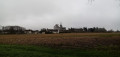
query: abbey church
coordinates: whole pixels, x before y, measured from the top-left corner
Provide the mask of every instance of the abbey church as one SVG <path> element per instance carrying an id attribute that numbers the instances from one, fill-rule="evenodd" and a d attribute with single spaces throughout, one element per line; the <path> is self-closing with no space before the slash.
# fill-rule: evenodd
<path id="1" fill-rule="evenodd" d="M 61 31 L 66 30 L 66 27 L 63 27 L 61 23 L 60 25 L 58 24 L 57 23 L 54 27 L 54 30 L 57 30 Z"/>

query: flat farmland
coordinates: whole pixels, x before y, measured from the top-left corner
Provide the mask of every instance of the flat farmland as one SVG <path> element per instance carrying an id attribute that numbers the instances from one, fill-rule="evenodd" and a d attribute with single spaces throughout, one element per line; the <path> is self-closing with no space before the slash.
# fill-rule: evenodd
<path id="1" fill-rule="evenodd" d="M 95 48 L 99 46 L 120 46 L 120 33 L 68 33 L 64 34 L 64 33 L 62 34 L 26 34 L 16 35 L 18 34 L 14 35 L 0 35 L 0 44 L 13 44 L 28 45 L 33 45 L 42 46 L 40 45 L 45 46 L 53 47 L 57 48 L 55 47 L 70 48 Z"/>
<path id="2" fill-rule="evenodd" d="M 0 57 L 120 57 L 120 33 L 69 33 L 67 34 L 25 34 L 17 35 L 19 34 L 9 35 L 0 35 Z"/>

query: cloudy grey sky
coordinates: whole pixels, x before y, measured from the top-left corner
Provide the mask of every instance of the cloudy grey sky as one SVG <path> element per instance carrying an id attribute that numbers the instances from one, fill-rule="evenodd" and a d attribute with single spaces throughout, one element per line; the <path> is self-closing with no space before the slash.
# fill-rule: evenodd
<path id="1" fill-rule="evenodd" d="M 56 24 L 60 24 L 58 23 L 62 22 L 63 26 L 68 27 L 66 28 L 73 27 L 77 27 L 75 28 L 82 27 L 105 27 L 107 29 L 111 29 L 118 30 L 116 29 L 120 30 L 120 0 L 93 0 L 93 2 L 90 2 L 90 0 L 0 0 L 0 25 L 4 26 L 11 25 L 17 25 L 25 27 L 31 29 L 51 28 Z"/>

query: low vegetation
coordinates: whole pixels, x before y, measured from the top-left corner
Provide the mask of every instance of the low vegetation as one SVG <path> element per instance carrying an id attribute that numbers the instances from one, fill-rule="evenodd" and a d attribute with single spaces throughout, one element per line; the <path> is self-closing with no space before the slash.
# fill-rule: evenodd
<path id="1" fill-rule="evenodd" d="M 94 49 L 88 50 L 74 49 L 55 49 L 46 47 L 36 46 L 21 45 L 0 45 L 0 57 L 119 57 L 120 55 L 120 51 L 110 49 L 104 50 L 98 50 Z"/>

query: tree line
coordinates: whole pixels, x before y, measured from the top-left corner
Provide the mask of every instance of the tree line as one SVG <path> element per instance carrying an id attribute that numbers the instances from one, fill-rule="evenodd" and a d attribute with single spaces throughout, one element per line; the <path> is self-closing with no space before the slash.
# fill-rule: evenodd
<path id="1" fill-rule="evenodd" d="M 39 30 L 34 30 L 36 31 L 32 30 L 30 30 L 23 28 L 25 27 L 15 26 L 5 26 L 7 27 L 2 27 L 2 29 L 0 29 L 0 34 L 23 34 L 32 33 L 30 34 L 34 33 L 38 34 L 36 33 L 41 33 L 46 32 L 44 33 L 50 34 L 56 32 L 58 33 L 58 30 L 52 29 L 44 29 L 46 28 Z M 59 33 L 95 33 L 93 32 L 98 33 L 105 33 L 116 32 L 120 32 L 119 30 L 115 31 L 111 30 L 107 30 L 104 28 L 95 27 L 91 28 L 84 27 L 82 28 L 69 28 L 66 30 L 59 30 Z"/>

